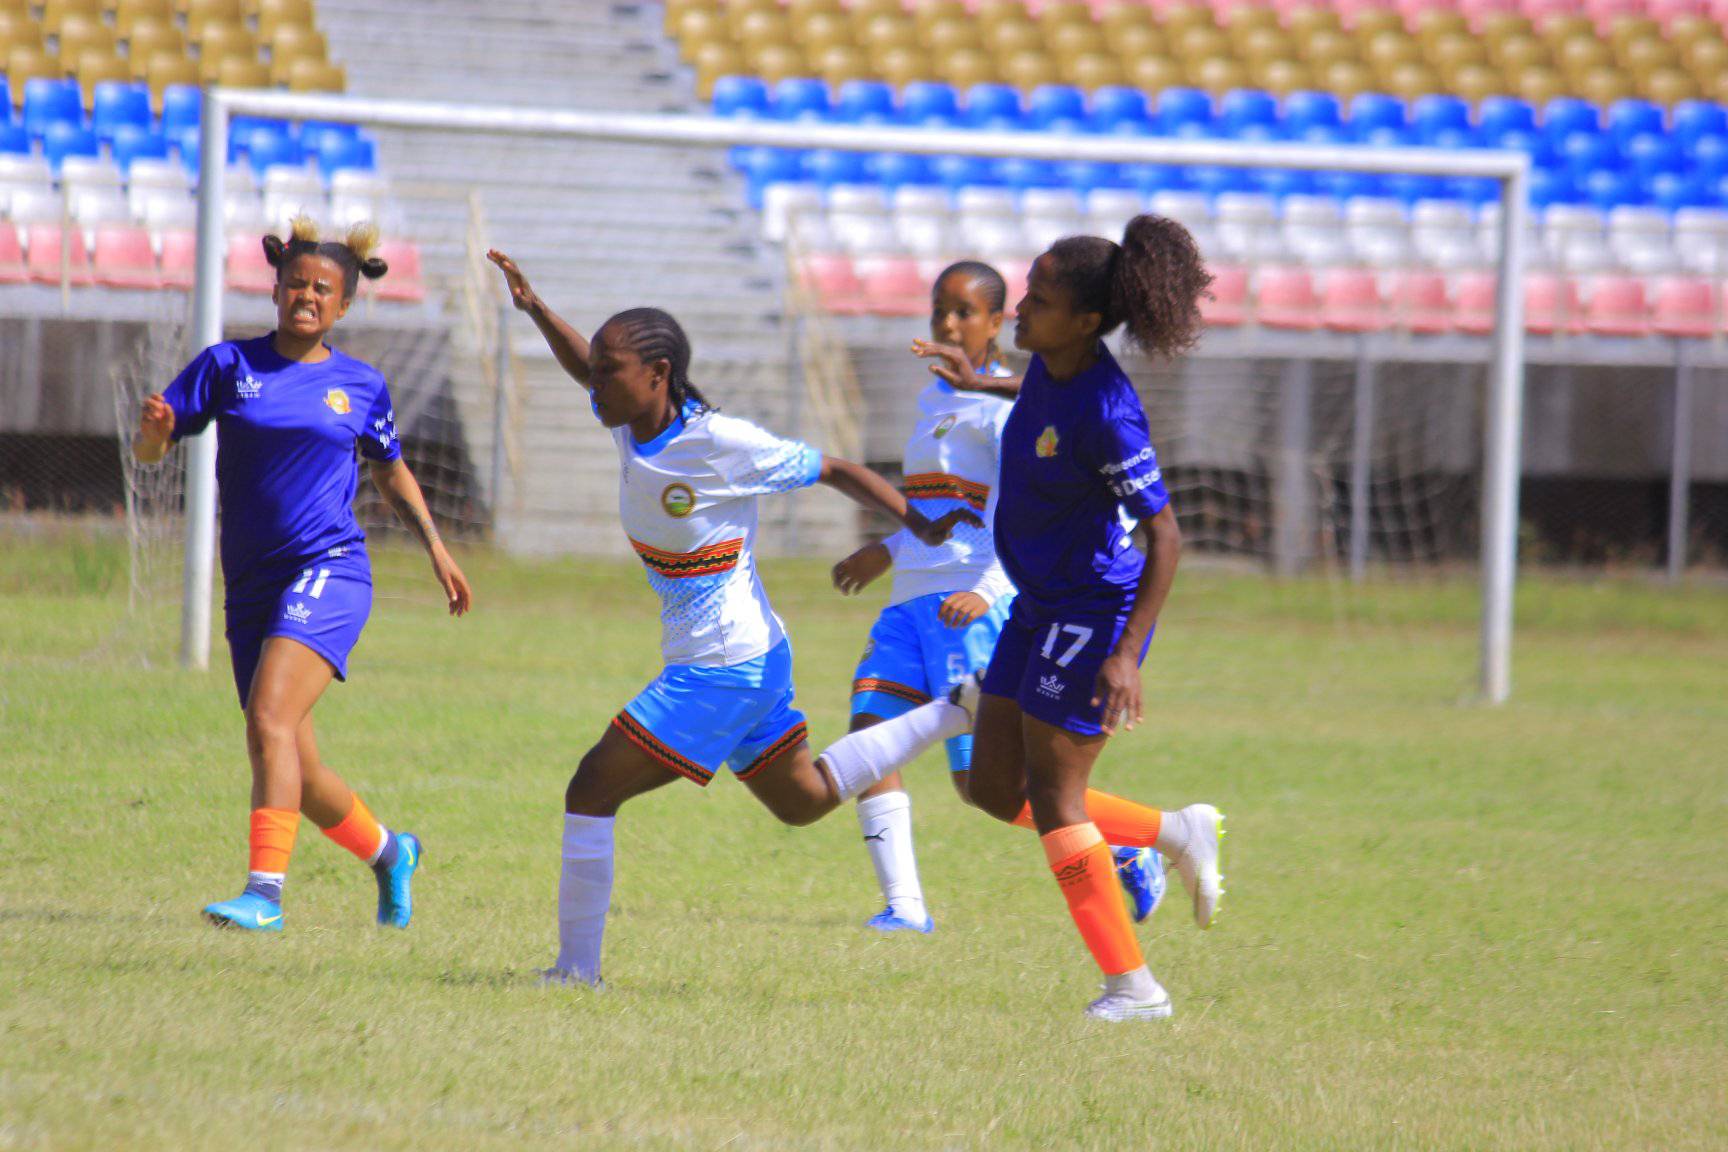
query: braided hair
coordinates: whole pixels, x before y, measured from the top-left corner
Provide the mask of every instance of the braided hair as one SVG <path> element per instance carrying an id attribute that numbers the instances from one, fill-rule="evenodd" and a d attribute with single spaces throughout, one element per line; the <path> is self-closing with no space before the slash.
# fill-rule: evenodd
<path id="1" fill-rule="evenodd" d="M 718 410 L 691 381 L 688 374 L 692 353 L 689 339 L 678 321 L 664 310 L 650 307 L 637 307 L 620 312 L 608 319 L 603 327 L 623 334 L 625 345 L 645 363 L 664 359 L 669 365 L 669 397 L 676 413 L 682 415 L 693 406 L 691 415 Z"/>
<path id="2" fill-rule="evenodd" d="M 1099 338 L 1126 324 L 1129 340 L 1151 355 L 1176 356 L 1197 343 L 1203 326 L 1199 307 L 1213 280 L 1192 237 L 1179 222 L 1146 213 L 1130 220 L 1120 244 L 1095 236 L 1078 236 L 1059 239 L 1049 250 L 1055 277 L 1071 295 L 1076 312 L 1092 312 L 1100 315 Z"/>
<path id="3" fill-rule="evenodd" d="M 274 234 L 264 236 L 262 243 L 267 262 L 276 270 L 278 284 L 290 265 L 301 256 L 310 254 L 331 259 L 343 273 L 343 299 L 350 299 L 355 295 L 360 275 L 372 281 L 382 277 L 389 271 L 386 262 L 372 253 L 379 243 L 379 228 L 373 221 L 355 224 L 342 242 L 320 241 L 320 228 L 309 216 L 299 215 L 292 219 L 289 239 L 285 241 Z"/>
<path id="4" fill-rule="evenodd" d="M 951 275 L 962 275 L 978 285 L 985 301 L 991 312 L 998 314 L 1006 310 L 1008 287 L 1003 275 L 990 264 L 977 260 L 963 260 L 954 263 L 943 269 L 933 282 L 932 287 L 933 300 L 941 285 Z M 1000 359 L 1000 351 L 996 340 L 993 336 L 986 347 L 985 365 Z"/>

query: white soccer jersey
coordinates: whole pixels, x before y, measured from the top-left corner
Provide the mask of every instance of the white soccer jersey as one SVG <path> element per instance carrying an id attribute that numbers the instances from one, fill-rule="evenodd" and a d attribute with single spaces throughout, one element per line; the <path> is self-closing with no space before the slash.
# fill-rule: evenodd
<path id="1" fill-rule="evenodd" d="M 903 493 L 920 512 L 933 520 L 956 507 L 969 507 L 985 520 L 982 530 L 961 524 L 945 544 L 928 546 L 903 528 L 883 541 L 895 559 L 890 605 L 932 594 L 972 590 L 991 605 L 1014 589 L 995 554 L 992 533 L 996 504 L 1002 430 L 1013 402 L 990 394 L 958 391 L 941 380 L 932 382 L 919 397 L 920 414 L 903 456 Z M 1006 378 L 1013 374 L 997 364 L 990 374 Z"/>
<path id="2" fill-rule="evenodd" d="M 622 523 L 662 604 L 664 661 L 675 665 L 730 666 L 761 657 L 785 639 L 784 628 L 769 603 L 753 561 L 758 496 L 810 486 L 820 477 L 822 454 L 803 442 L 781 439 L 744 420 L 709 411 L 679 422 L 648 444 L 636 445 L 627 427 L 613 430 L 622 465 L 620 497 Z"/>

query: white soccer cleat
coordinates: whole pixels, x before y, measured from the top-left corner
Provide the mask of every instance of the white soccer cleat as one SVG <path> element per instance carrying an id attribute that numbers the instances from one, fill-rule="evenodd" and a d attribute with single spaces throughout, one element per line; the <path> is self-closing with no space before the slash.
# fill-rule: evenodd
<path id="1" fill-rule="evenodd" d="M 1192 900 L 1195 921 L 1201 929 L 1210 928 L 1224 894 L 1223 875 L 1220 869 L 1224 815 L 1211 805 L 1194 803 L 1173 815 L 1186 822 L 1188 833 L 1185 849 L 1169 858 Z"/>
<path id="2" fill-rule="evenodd" d="M 1114 1022 L 1122 1022 L 1134 1020 L 1169 1018 L 1173 1013 L 1173 1004 L 1167 992 L 1155 982 L 1156 995 L 1149 1000 L 1124 993 L 1107 993 L 1087 1006 L 1085 1013 L 1088 1017 Z"/>
<path id="3" fill-rule="evenodd" d="M 976 671 L 959 680 L 950 690 L 948 697 L 949 702 L 963 709 L 975 724 L 980 696 L 983 677 L 983 671 Z"/>

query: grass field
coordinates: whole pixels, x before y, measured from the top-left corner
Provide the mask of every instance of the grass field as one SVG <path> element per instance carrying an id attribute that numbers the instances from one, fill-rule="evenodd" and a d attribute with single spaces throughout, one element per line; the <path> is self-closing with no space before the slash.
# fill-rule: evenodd
<path id="1" fill-rule="evenodd" d="M 777 826 L 733 781 L 665 789 L 625 809 L 604 995 L 537 987 L 532 974 L 552 957 L 561 786 L 609 716 L 655 669 L 656 621 L 639 573 L 624 565 L 469 560 L 480 609 L 460 623 L 439 618 L 434 586 L 401 556 L 381 563 L 380 600 L 352 673 L 318 708 L 324 751 L 386 821 L 418 831 L 428 847 L 411 931 L 384 935 L 371 925 L 371 876 L 336 847 L 304 830 L 288 887 L 288 932 L 265 940 L 207 930 L 196 911 L 243 880 L 246 771 L 224 648 L 207 676 L 173 668 L 171 603 L 132 623 L 102 545 L 0 549 L 0 1148 L 857 1148 L 1700 1149 L 1728 1147 L 1728 592 L 1536 581 L 1522 588 L 1514 703 L 1496 711 L 1471 705 L 1475 606 L 1467 583 L 1351 589 L 1190 571 L 1180 580 L 1146 673 L 1156 720 L 1107 751 L 1098 780 L 1156 804 L 1212 800 L 1231 814 L 1226 914 L 1202 935 L 1175 899 L 1143 931 L 1150 963 L 1177 1000 L 1173 1021 L 1113 1027 L 1081 1019 L 1096 982 L 1033 839 L 960 807 L 936 755 L 910 770 L 923 872 L 940 928 L 929 939 L 878 938 L 860 928 L 878 900 L 850 812 L 801 831 Z M 771 563 L 767 579 L 797 644 L 802 700 L 820 742 L 841 730 L 849 671 L 879 596 L 844 602 L 826 590 L 816 563 Z"/>

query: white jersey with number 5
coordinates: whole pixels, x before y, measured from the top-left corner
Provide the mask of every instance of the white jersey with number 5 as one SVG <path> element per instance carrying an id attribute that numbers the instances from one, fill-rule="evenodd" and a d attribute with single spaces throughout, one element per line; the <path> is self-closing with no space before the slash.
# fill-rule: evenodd
<path id="1" fill-rule="evenodd" d="M 727 666 L 755 659 L 776 647 L 786 635 L 770 605 L 753 560 L 759 496 L 807 487 L 821 476 L 821 453 L 806 443 L 780 438 L 742 419 L 687 408 L 685 415 L 648 444 L 636 444 L 628 428 L 613 429 L 621 460 L 620 506 L 624 528 L 662 605 L 662 649 L 665 662 L 672 665 Z"/>

